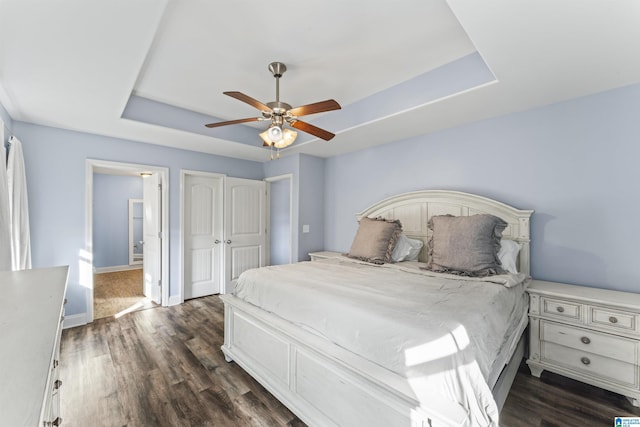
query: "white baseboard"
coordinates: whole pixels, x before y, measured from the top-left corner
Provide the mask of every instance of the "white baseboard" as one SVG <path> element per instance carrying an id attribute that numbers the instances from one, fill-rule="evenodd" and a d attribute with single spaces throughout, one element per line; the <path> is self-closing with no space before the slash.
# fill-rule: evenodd
<path id="1" fill-rule="evenodd" d="M 94 269 L 94 273 L 99 274 L 104 273 L 124 271 L 141 269 L 144 267 L 141 265 L 121 265 L 121 266 L 99 267 L 100 268 L 96 267 Z"/>
<path id="2" fill-rule="evenodd" d="M 79 313 L 81 314 L 69 315 L 65 315 L 64 318 L 63 329 L 66 329 L 74 327 L 81 326 L 87 324 L 86 317 L 87 313 Z"/>
<path id="3" fill-rule="evenodd" d="M 180 296 L 171 296 L 169 297 L 168 306 L 172 306 L 181 304 L 182 302 Z"/>

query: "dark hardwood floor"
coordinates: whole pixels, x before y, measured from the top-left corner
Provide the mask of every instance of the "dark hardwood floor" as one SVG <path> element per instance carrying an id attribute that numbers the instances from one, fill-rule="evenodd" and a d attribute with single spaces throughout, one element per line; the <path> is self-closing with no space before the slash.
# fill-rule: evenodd
<path id="1" fill-rule="evenodd" d="M 91 427 L 108 426 L 305 426 L 302 422 L 236 364 L 226 362 L 220 349 L 223 341 L 223 306 L 217 296 L 194 299 L 180 306 L 134 312 L 117 319 L 111 318 L 99 319 L 92 324 L 63 331 L 61 363 L 63 386 L 61 390 L 62 416 L 65 426 Z M 501 415 L 501 427 L 613 426 L 613 416 L 640 416 L 640 411 L 619 395 L 545 372 L 540 380 L 531 376 L 523 363 Z"/>

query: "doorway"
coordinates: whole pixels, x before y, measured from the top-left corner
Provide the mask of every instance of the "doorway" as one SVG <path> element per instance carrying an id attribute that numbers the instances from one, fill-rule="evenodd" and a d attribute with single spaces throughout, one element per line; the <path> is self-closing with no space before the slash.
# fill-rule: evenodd
<path id="1" fill-rule="evenodd" d="M 86 258 L 89 262 L 87 274 L 82 275 L 86 288 L 86 322 L 90 323 L 95 319 L 94 304 L 102 280 L 94 280 L 94 273 L 106 274 L 102 278 L 110 281 L 109 291 L 126 288 L 128 280 L 138 281 L 142 276 L 143 294 L 149 299 L 137 307 L 133 304 L 117 312 L 121 314 L 149 305 L 149 300 L 161 305 L 168 305 L 169 294 L 168 283 L 168 240 L 162 231 L 168 229 L 168 185 L 168 168 L 88 159 L 86 163 L 85 252 Z M 124 210 L 126 224 L 124 232 L 126 236 L 125 246 L 121 248 L 125 261 L 117 264 L 112 270 L 100 268 L 101 256 L 97 246 L 98 242 L 94 242 L 94 231 L 106 225 L 95 223 L 94 209 L 99 209 L 99 200 L 100 196 L 94 188 L 94 181 L 104 175 L 141 180 L 145 227 L 149 222 L 153 228 L 153 238 L 143 237 L 145 255 L 141 270 L 139 264 L 129 264 L 129 251 L 128 198 Z M 131 296 L 129 291 L 119 292 L 124 301 Z M 150 176 L 150 183 L 141 176 Z M 149 243 L 151 250 L 147 250 L 147 243 Z M 109 274 L 122 277 L 108 277 Z"/>
<path id="2" fill-rule="evenodd" d="M 126 313 L 140 309 L 153 307 L 153 302 L 144 295 L 143 282 L 144 278 L 141 251 L 143 240 L 142 232 L 143 224 L 143 178 L 138 175 L 128 175 L 108 173 L 94 173 L 93 180 L 93 239 L 94 319 L 110 317 L 119 317 Z"/>
<path id="3" fill-rule="evenodd" d="M 264 179 L 267 183 L 268 201 L 268 232 L 267 241 L 268 254 L 267 265 L 273 265 L 289 264 L 293 262 L 293 203 L 292 174 L 288 174 Z"/>

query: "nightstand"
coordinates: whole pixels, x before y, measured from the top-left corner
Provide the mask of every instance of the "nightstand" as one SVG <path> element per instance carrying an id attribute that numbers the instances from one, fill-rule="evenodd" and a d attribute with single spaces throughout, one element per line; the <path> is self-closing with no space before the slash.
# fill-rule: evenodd
<path id="1" fill-rule="evenodd" d="M 313 252 L 309 253 L 309 255 L 311 259 L 311 261 L 314 261 L 322 259 L 333 258 L 337 258 L 342 256 L 342 253 L 338 252 L 326 251 L 321 251 L 317 252 Z"/>
<path id="2" fill-rule="evenodd" d="M 532 280 L 527 290 L 530 296 L 530 344 L 528 364 L 532 374 L 538 378 L 544 369 L 559 374 L 627 396 L 634 406 L 640 406 L 640 294 Z"/>

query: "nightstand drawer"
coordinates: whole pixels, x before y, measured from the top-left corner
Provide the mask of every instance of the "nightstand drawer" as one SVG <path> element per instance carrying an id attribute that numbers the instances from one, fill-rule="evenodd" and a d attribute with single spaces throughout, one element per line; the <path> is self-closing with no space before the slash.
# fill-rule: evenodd
<path id="1" fill-rule="evenodd" d="M 604 326 L 629 331 L 635 331 L 636 327 L 636 318 L 635 314 L 609 308 L 595 307 L 590 307 L 589 312 L 590 313 L 588 323 L 599 326 Z"/>
<path id="2" fill-rule="evenodd" d="M 636 362 L 636 351 L 637 341 L 611 335 L 545 321 L 541 321 L 540 326 L 540 340 L 553 343 L 585 352 L 594 354 L 632 364 Z"/>
<path id="3" fill-rule="evenodd" d="M 630 386 L 636 388 L 638 379 L 637 370 L 637 366 L 633 364 L 612 359 L 548 342 L 541 342 L 541 357 L 543 361 L 584 373 L 622 385 Z"/>
<path id="4" fill-rule="evenodd" d="M 543 297 L 541 299 L 541 310 L 543 315 L 548 315 L 577 320 L 580 321 L 582 317 L 582 304 L 549 298 Z"/>

